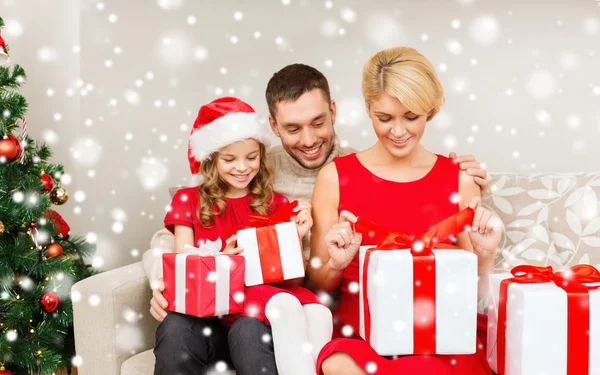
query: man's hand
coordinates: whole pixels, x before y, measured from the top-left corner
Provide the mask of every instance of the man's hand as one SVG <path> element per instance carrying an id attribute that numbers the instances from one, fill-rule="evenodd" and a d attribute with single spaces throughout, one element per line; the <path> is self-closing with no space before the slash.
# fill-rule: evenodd
<path id="1" fill-rule="evenodd" d="M 481 190 L 481 195 L 483 196 L 487 190 L 488 185 L 487 176 L 487 172 L 475 158 L 473 155 L 457 156 L 455 152 L 451 152 L 448 157 L 455 160 L 453 161 L 458 164 L 460 169 L 466 171 L 469 175 L 473 177 L 475 182 L 480 186 Z"/>

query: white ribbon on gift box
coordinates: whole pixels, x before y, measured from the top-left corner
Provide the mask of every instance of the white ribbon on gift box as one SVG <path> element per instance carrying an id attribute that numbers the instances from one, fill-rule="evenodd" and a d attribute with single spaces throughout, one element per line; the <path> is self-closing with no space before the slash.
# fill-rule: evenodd
<path id="1" fill-rule="evenodd" d="M 198 247 L 194 247 L 190 245 L 186 245 L 182 248 L 185 252 L 177 254 L 175 261 L 176 274 L 175 279 L 176 288 L 175 293 L 175 311 L 181 313 L 185 313 L 186 309 L 186 283 L 187 277 L 186 260 L 188 256 L 214 257 L 216 265 L 215 276 L 215 316 L 228 314 L 230 310 L 229 304 L 230 288 L 230 272 L 231 260 L 217 249 L 205 244 Z M 218 277 L 221 275 L 225 275 L 225 277 Z"/>

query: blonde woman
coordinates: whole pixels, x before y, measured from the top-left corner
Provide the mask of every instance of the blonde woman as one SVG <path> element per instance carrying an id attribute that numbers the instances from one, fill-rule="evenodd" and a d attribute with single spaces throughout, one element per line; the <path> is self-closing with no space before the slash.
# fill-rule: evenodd
<path id="1" fill-rule="evenodd" d="M 341 289 L 341 297 L 334 316 L 334 339 L 321 350 L 317 363 L 317 371 L 325 375 L 386 374 L 491 374 L 480 345 L 474 355 L 457 355 L 405 356 L 397 358 L 381 358 L 359 337 L 358 264 L 357 253 L 360 245 L 376 245 L 380 239 L 377 233 L 355 233 L 352 224 L 360 215 L 394 231 L 417 234 L 468 206 L 474 208 L 476 212 L 471 231 L 461 233 L 456 240 L 459 247 L 472 251 L 479 257 L 479 301 L 485 301 L 486 284 L 502 231 L 502 223 L 480 204 L 480 188 L 469 175 L 450 159 L 428 150 L 420 143 L 428 122 L 437 114 L 444 99 L 443 90 L 431 63 L 414 49 L 402 47 L 383 50 L 371 57 L 364 67 L 362 85 L 366 108 L 378 140 L 375 145 L 365 151 L 337 158 L 319 172 L 313 195 L 313 220 L 311 258 L 320 260 L 321 267 L 308 267 L 308 277 L 312 289 L 330 291 Z"/>
<path id="2" fill-rule="evenodd" d="M 157 329 L 155 353 L 156 359 L 155 374 L 204 374 L 212 363 L 219 361 L 232 362 L 239 375 L 270 374 L 274 375 L 307 374 L 314 373 L 314 360 L 320 349 L 331 338 L 331 314 L 328 308 L 320 304 L 317 297 L 310 291 L 291 282 L 282 282 L 266 285 L 259 285 L 245 288 L 244 312 L 226 316 L 219 320 L 215 318 L 200 318 L 170 312 Z M 254 213 L 271 214 L 289 203 L 286 198 L 272 189 L 272 173 L 267 165 L 266 148 L 269 144 L 269 128 L 260 124 L 252 107 L 237 98 L 223 97 L 202 106 L 193 127 L 188 154 L 191 170 L 198 178 L 199 186 L 180 189 L 174 196 L 164 221 L 165 227 L 175 235 L 175 252 L 183 252 L 185 245 L 208 246 L 227 254 L 240 254 L 244 249 L 237 247 L 236 235 L 227 237 L 232 228 L 249 225 L 249 215 Z M 272 341 L 270 332 L 254 337 L 256 345 L 242 347 L 238 335 L 247 335 L 249 331 L 245 327 L 258 321 L 271 325 L 277 370 L 273 363 L 264 363 L 253 352 L 264 350 L 260 343 Z M 312 225 L 310 204 L 300 201 L 292 218 L 296 222 L 299 238 L 305 237 Z M 182 347 L 174 343 L 184 340 L 193 346 L 198 343 L 198 336 L 212 336 L 201 350 L 203 358 L 194 355 L 191 347 L 188 352 L 174 353 L 170 347 Z M 316 352 L 304 350 L 308 346 Z"/>

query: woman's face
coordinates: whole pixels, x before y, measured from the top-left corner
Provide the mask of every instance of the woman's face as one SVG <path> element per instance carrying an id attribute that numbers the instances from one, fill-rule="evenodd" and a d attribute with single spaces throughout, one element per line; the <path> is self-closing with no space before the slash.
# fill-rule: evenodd
<path id="1" fill-rule="evenodd" d="M 372 122 L 376 134 L 383 147 L 392 155 L 398 157 L 403 157 L 409 154 L 419 143 L 425 129 L 427 114 L 418 115 L 407 109 L 397 98 L 385 94 L 373 100 L 368 108 L 368 114 Z"/>
<path id="2" fill-rule="evenodd" d="M 259 142 L 253 139 L 247 139 L 232 144 L 225 147 L 218 152 L 216 165 L 220 177 L 232 187 L 236 189 L 245 189 L 259 171 L 260 163 L 260 146 Z"/>

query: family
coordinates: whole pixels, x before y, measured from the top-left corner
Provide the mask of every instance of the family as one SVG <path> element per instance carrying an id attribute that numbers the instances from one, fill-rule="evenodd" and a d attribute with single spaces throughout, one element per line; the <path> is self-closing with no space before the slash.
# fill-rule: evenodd
<path id="1" fill-rule="evenodd" d="M 266 96 L 269 112 L 269 124 L 261 124 L 253 108 L 239 99 L 230 97 L 219 98 L 201 107 L 191 133 L 188 155 L 195 186 L 177 190 L 164 220 L 165 227 L 174 234 L 174 252 L 183 252 L 186 245 L 213 247 L 229 255 L 244 252 L 229 230 L 247 225 L 249 213 L 271 214 L 295 199 L 299 202 L 292 217 L 304 246 L 306 262 L 306 279 L 245 288 L 245 312 L 220 318 L 201 318 L 165 311 L 164 284 L 160 283 L 153 291 L 150 312 L 160 323 L 156 333 L 155 375 L 204 374 L 218 362 L 224 362 L 241 375 L 274 374 L 305 374 L 344 375 L 365 374 L 491 374 L 485 355 L 486 317 L 478 315 L 478 351 L 470 355 L 427 355 L 381 357 L 359 336 L 358 253 L 360 245 L 376 245 L 381 239 L 375 234 L 356 231 L 353 224 L 362 216 L 396 232 L 417 234 L 468 206 L 475 210 L 475 216 L 470 229 L 459 234 L 453 242 L 459 247 L 473 252 L 478 258 L 478 313 L 486 307 L 487 282 L 503 228 L 499 218 L 481 205 L 481 194 L 487 187 L 486 172 L 472 156 L 440 155 L 427 150 L 421 143 L 427 124 L 439 111 L 444 99 L 443 89 L 431 62 L 413 48 L 397 47 L 380 51 L 366 62 L 362 76 L 362 89 L 367 113 L 378 141 L 363 152 L 340 147 L 335 134 L 336 107 L 325 76 L 314 68 L 303 64 L 288 65 L 274 74 L 267 85 Z M 333 313 L 322 299 L 334 292 L 336 303 Z M 281 141 L 281 146 L 269 148 L 271 130 Z M 304 348 L 292 356 L 282 352 L 287 347 Z"/>

